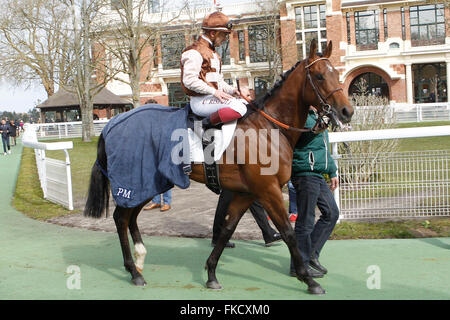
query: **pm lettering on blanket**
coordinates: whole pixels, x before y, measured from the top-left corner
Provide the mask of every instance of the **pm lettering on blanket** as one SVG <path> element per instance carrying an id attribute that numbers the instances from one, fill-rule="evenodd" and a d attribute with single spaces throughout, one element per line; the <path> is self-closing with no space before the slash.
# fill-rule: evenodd
<path id="1" fill-rule="evenodd" d="M 124 198 L 131 199 L 131 194 L 132 190 L 128 190 L 124 188 L 118 188 L 118 192 L 117 192 L 116 196 L 120 196 Z"/>

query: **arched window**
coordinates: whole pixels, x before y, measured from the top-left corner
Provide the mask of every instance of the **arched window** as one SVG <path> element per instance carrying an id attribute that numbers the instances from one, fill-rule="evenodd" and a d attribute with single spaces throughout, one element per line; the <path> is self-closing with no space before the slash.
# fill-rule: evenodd
<path id="1" fill-rule="evenodd" d="M 387 97 L 385 98 L 389 99 L 389 87 L 385 80 L 380 76 L 372 72 L 368 72 L 360 75 L 355 78 L 351 83 L 349 90 L 349 96 L 356 94 L 360 95 L 362 94 L 367 95 L 371 94 L 373 95 Z"/>

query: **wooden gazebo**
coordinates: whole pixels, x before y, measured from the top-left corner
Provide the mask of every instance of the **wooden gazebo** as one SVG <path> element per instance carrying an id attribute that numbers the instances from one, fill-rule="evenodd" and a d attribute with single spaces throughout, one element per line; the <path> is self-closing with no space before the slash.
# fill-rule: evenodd
<path id="1" fill-rule="evenodd" d="M 41 122 L 62 122 L 81 121 L 81 114 L 79 102 L 77 95 L 62 88 L 44 102 L 36 107 L 40 109 L 41 115 Z M 94 120 L 99 119 L 109 119 L 115 115 L 129 110 L 132 108 L 132 104 L 127 100 L 116 95 L 104 87 L 93 99 L 94 109 Z"/>

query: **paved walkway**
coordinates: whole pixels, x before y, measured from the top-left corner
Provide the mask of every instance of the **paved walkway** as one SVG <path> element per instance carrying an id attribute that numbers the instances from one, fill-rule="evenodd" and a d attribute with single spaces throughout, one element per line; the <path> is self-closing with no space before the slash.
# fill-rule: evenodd
<path id="1" fill-rule="evenodd" d="M 307 294 L 305 285 L 288 276 L 289 257 L 287 247 L 281 244 L 268 248 L 261 246 L 259 240 L 238 240 L 236 249 L 227 249 L 219 263 L 217 274 L 224 289 L 216 292 L 205 289 L 206 273 L 203 268 L 211 249 L 209 239 L 149 236 L 143 237 L 148 253 L 143 274 L 148 284 L 145 288 L 134 288 L 130 283 L 130 277 L 124 268 L 117 234 L 65 227 L 30 219 L 13 209 L 10 204 L 19 167 L 20 149 L 18 145 L 10 156 L 0 156 L 0 180 L 3 186 L 0 196 L 2 207 L 0 214 L 0 299 L 204 299 L 213 300 L 258 299 L 268 300 L 277 299 L 295 300 L 302 299 L 450 299 L 450 238 L 411 239 L 405 240 L 351 240 L 329 241 L 323 251 L 321 261 L 331 272 L 318 282 L 327 290 L 327 295 L 318 297 Z M 379 289 L 369 289 L 379 284 Z"/>

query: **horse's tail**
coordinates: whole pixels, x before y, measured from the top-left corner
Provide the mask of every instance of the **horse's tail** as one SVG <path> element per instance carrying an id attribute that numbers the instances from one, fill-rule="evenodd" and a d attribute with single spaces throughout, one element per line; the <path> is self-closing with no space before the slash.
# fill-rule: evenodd
<path id="1" fill-rule="evenodd" d="M 107 175 L 107 159 L 105 149 L 105 142 L 101 133 L 99 139 L 97 149 L 97 159 L 91 170 L 91 176 L 87 200 L 84 211 L 84 216 L 100 218 L 106 207 L 106 215 L 108 215 L 109 195 L 109 181 Z"/>

